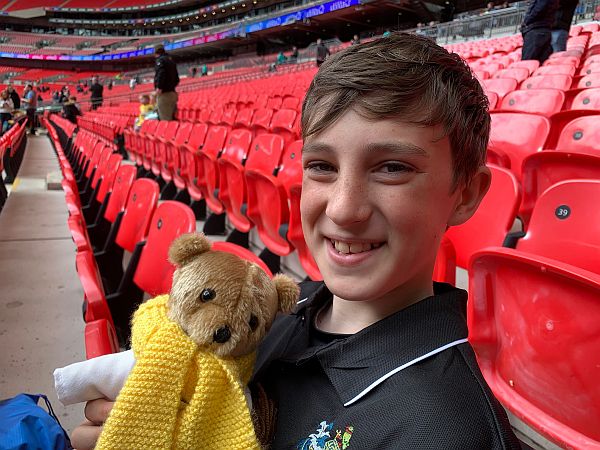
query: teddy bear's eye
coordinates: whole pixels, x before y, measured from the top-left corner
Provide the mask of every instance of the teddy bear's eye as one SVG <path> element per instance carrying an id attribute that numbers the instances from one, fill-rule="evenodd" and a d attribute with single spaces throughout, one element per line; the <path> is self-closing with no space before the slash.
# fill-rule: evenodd
<path id="1" fill-rule="evenodd" d="M 259 323 L 258 318 L 256 315 L 252 314 L 249 321 L 249 325 L 251 330 L 254 331 L 257 329 Z"/>
<path id="2" fill-rule="evenodd" d="M 200 296 L 200 300 L 203 302 L 206 302 L 211 300 L 215 298 L 216 294 L 214 290 L 209 288 L 203 290 Z"/>

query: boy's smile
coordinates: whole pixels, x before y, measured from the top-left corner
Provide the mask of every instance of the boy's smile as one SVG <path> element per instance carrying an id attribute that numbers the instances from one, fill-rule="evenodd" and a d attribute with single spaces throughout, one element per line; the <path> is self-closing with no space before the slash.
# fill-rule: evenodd
<path id="1" fill-rule="evenodd" d="M 334 305 L 354 303 L 350 308 L 360 308 L 363 304 L 381 318 L 432 294 L 432 273 L 439 242 L 460 201 L 460 188 L 451 194 L 453 170 L 450 146 L 440 127 L 417 126 L 393 120 L 369 121 L 350 109 L 329 128 L 306 139 L 303 154 L 304 175 L 301 202 L 302 222 L 306 240 L 328 287 L 334 295 Z"/>

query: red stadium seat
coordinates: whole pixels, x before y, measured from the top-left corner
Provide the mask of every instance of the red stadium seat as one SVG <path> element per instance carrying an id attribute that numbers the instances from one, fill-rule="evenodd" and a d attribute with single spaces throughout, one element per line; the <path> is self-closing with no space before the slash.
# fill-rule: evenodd
<path id="1" fill-rule="evenodd" d="M 521 203 L 521 191 L 518 181 L 511 172 L 503 168 L 490 165 L 489 167 L 492 173 L 492 179 L 490 188 L 475 214 L 468 221 L 461 225 L 452 227 L 444 234 L 453 244 L 456 251 L 456 264 L 460 267 L 467 268 L 471 256 L 477 251 L 489 246 L 501 246 L 512 227 Z"/>
<path id="2" fill-rule="evenodd" d="M 159 187 L 155 181 L 148 179 L 138 179 L 132 184 L 123 213 L 118 215 L 113 226 L 115 228 L 108 237 L 101 250 L 95 254 L 97 263 L 101 273 L 106 293 L 116 292 L 123 277 L 123 257 L 124 251 L 132 253 L 136 247 L 137 243 L 145 239 L 152 215 L 157 205 L 159 194 Z"/>
<path id="3" fill-rule="evenodd" d="M 600 210 L 594 206 L 596 199 L 600 198 L 600 180 L 584 179 L 562 181 L 548 188 L 536 201 L 527 230 L 527 234 L 518 241 L 516 248 L 521 251 L 558 260 L 586 270 L 600 274 Z"/>
<path id="4" fill-rule="evenodd" d="M 522 113 L 491 113 L 492 122 L 489 149 L 491 152 L 505 156 L 509 161 L 511 170 L 520 180 L 521 172 L 521 165 L 524 158 L 528 155 L 542 150 L 550 129 L 550 123 L 548 119 L 542 116 Z"/>
<path id="5" fill-rule="evenodd" d="M 85 324 L 85 343 L 86 359 L 90 359 L 107 354 L 116 353 L 120 351 L 119 343 L 115 331 L 114 327 L 107 319 L 99 319 Z"/>
<path id="6" fill-rule="evenodd" d="M 254 111 L 252 119 L 251 128 L 254 136 L 265 133 L 269 132 L 271 120 L 273 115 L 273 109 L 262 108 Z"/>
<path id="7" fill-rule="evenodd" d="M 163 131 L 154 136 L 154 145 L 152 145 L 153 152 L 148 155 L 150 160 L 152 173 L 158 178 L 161 174 L 162 165 L 167 161 L 162 160 L 164 155 L 165 157 L 167 152 L 166 147 L 167 143 L 174 140 L 181 122 L 173 120 L 174 121 L 166 121 L 167 124 Z"/>
<path id="8" fill-rule="evenodd" d="M 188 206 L 176 201 L 164 201 L 154 211 L 146 239 L 137 244 L 117 291 L 109 294 L 106 298 L 110 308 L 116 328 L 122 339 L 128 339 L 129 330 L 129 323 L 131 316 L 141 301 L 144 292 L 152 296 L 168 293 L 171 287 L 172 277 L 175 268 L 168 260 L 168 250 L 174 239 L 183 234 L 195 231 L 196 227 L 196 221 L 193 211 Z"/>
<path id="9" fill-rule="evenodd" d="M 190 192 L 191 197 L 195 200 L 204 199 L 212 211 L 218 214 L 224 211 L 220 202 L 217 198 L 215 192 L 219 185 L 219 170 L 217 161 L 222 151 L 224 151 L 226 139 L 230 142 L 237 142 L 238 130 L 230 132 L 228 136 L 226 127 L 216 126 L 218 127 L 211 127 L 207 134 L 204 146 L 200 152 L 196 154 L 194 178 L 190 181 L 189 185 L 194 187 Z M 241 133 L 248 135 L 248 143 L 251 139 L 249 130 L 245 130 Z"/>
<path id="10" fill-rule="evenodd" d="M 508 78 L 513 79 L 520 83 L 521 82 L 529 77 L 530 73 L 528 69 L 524 68 L 510 68 L 508 69 L 503 69 L 498 71 L 494 74 L 493 78 Z"/>
<path id="11" fill-rule="evenodd" d="M 533 74 L 533 76 L 558 75 L 567 75 L 572 77 L 575 75 L 576 67 L 572 65 L 551 65 L 549 66 L 543 66 L 537 69 Z"/>
<path id="12" fill-rule="evenodd" d="M 523 201 L 519 213 L 524 222 L 528 223 L 538 197 L 547 189 L 559 182 L 567 180 L 586 179 L 600 179 L 600 155 L 596 156 L 592 155 L 557 151 L 543 151 L 528 156 L 523 163 L 523 183 Z"/>
<path id="13" fill-rule="evenodd" d="M 582 67 L 581 68 L 579 72 L 579 76 L 584 76 L 589 75 L 595 73 L 600 73 L 600 61 L 595 63 L 591 63 Z"/>
<path id="14" fill-rule="evenodd" d="M 196 200 L 200 200 L 201 194 L 197 188 L 194 181 L 197 176 L 196 169 L 199 154 L 204 144 L 208 131 L 208 126 L 204 123 L 195 123 L 192 128 L 191 133 L 187 142 L 182 144 L 174 151 L 173 166 L 173 180 L 178 190 L 187 188 L 190 196 Z"/>
<path id="15" fill-rule="evenodd" d="M 496 93 L 501 100 L 508 93 L 517 89 L 518 84 L 517 81 L 511 78 L 512 79 L 493 79 L 483 80 L 482 85 L 485 91 L 490 91 Z"/>
<path id="16" fill-rule="evenodd" d="M 441 241 L 436 260 L 432 277 L 433 281 L 448 283 L 454 285 L 456 284 L 456 269 L 457 265 L 456 258 L 456 252 L 452 243 L 445 234 Z"/>
<path id="17" fill-rule="evenodd" d="M 248 191 L 245 176 L 245 163 L 249 160 L 263 147 L 268 151 L 271 149 L 270 142 L 274 136 L 262 134 L 254 138 L 248 148 L 238 144 L 234 146 L 228 144 L 218 162 L 219 168 L 219 191 L 218 195 L 230 221 L 236 229 L 242 232 L 248 232 L 253 226 L 253 224 L 247 215 L 248 195 Z M 241 135 L 245 138 L 243 144 L 247 142 L 247 135 Z"/>
<path id="18" fill-rule="evenodd" d="M 539 68 L 540 64 L 539 61 L 535 60 L 520 60 L 522 61 L 517 61 L 510 64 L 509 68 L 526 68 L 529 72 L 530 74 L 534 72 L 535 70 Z"/>
<path id="19" fill-rule="evenodd" d="M 289 215 L 288 196 L 285 188 L 277 174 L 283 154 L 284 144 L 283 138 L 279 135 L 265 134 L 255 140 L 245 167 L 245 174 L 248 190 L 247 217 L 256 225 L 259 237 L 268 249 L 277 255 L 284 256 L 290 253 L 294 249 L 285 236 L 280 234 L 283 228 L 289 221 Z"/>
<path id="20" fill-rule="evenodd" d="M 312 280 L 322 280 L 321 274 L 306 244 L 302 228 L 300 216 L 300 199 L 302 183 L 302 174 L 303 170 L 301 160 L 303 142 L 298 140 L 289 145 L 284 154 L 282 161 L 282 168 L 278 174 L 278 176 L 287 190 L 290 201 L 290 213 L 288 229 L 286 236 L 289 241 L 297 250 L 300 263 L 307 274 Z"/>
<path id="21" fill-rule="evenodd" d="M 266 264 L 256 255 L 246 248 L 236 244 L 228 242 L 222 241 L 214 241 L 212 245 L 211 249 L 215 251 L 221 251 L 230 253 L 255 264 L 265 271 L 270 278 L 272 278 L 273 274 Z"/>
<path id="22" fill-rule="evenodd" d="M 592 73 L 592 74 L 584 76 L 584 77 L 580 79 L 577 85 L 577 88 L 587 89 L 590 88 L 599 88 L 600 86 L 600 73 Z"/>
<path id="23" fill-rule="evenodd" d="M 488 384 L 499 401 L 521 420 L 563 448 L 591 449 L 600 447 L 600 430 L 597 419 L 600 415 L 600 385 L 597 380 L 600 363 L 600 301 L 600 276 L 548 258 L 540 257 L 511 249 L 488 250 L 474 254 L 470 268 L 468 314 L 469 340 L 477 355 L 478 363 Z"/>
<path id="24" fill-rule="evenodd" d="M 115 173 L 115 178 L 111 190 L 107 195 L 108 199 L 105 203 L 105 206 L 102 217 L 94 223 L 88 226 L 88 232 L 91 242 L 95 249 L 104 247 L 110 228 L 117 220 L 117 216 L 124 210 L 128 195 L 136 176 L 137 169 L 134 165 L 122 164 Z"/>
<path id="25" fill-rule="evenodd" d="M 173 139 L 167 139 L 167 137 L 162 141 L 161 141 L 159 162 L 160 164 L 160 176 L 167 182 L 173 180 L 174 172 L 176 167 L 179 168 L 179 165 L 175 162 L 179 157 L 179 148 L 184 144 L 188 143 L 195 125 L 188 122 L 181 122 Z M 185 189 L 183 187 L 179 189 Z"/>
<path id="26" fill-rule="evenodd" d="M 572 82 L 572 77 L 568 75 L 560 74 L 552 75 L 533 76 L 525 80 L 521 84 L 520 89 L 545 89 L 549 88 L 554 89 L 558 89 L 564 91 L 568 90 L 571 86 Z"/>
<path id="27" fill-rule="evenodd" d="M 582 91 L 577 94 L 572 102 L 571 109 L 578 110 L 595 110 L 600 111 L 600 88 L 590 88 Z"/>
<path id="28" fill-rule="evenodd" d="M 563 129 L 560 135 L 556 148 L 559 150 L 596 155 L 600 155 L 600 130 L 598 116 L 583 116 L 575 119 L 567 124 Z"/>
<path id="29" fill-rule="evenodd" d="M 532 89 L 524 91 L 514 91 L 506 95 L 501 103 L 500 110 L 540 114 L 548 117 L 561 110 L 565 97 L 564 92 L 554 89 Z"/>
<path id="30" fill-rule="evenodd" d="M 490 91 L 485 92 L 489 102 L 489 110 L 491 111 L 495 109 L 498 106 L 499 102 L 499 97 L 497 93 Z"/>
<path id="31" fill-rule="evenodd" d="M 250 129 L 254 110 L 250 108 L 242 108 L 237 114 L 234 122 L 232 127 L 233 129 L 240 128 L 245 128 Z"/>
<path id="32" fill-rule="evenodd" d="M 283 139 L 286 145 L 299 138 L 294 127 L 297 115 L 296 110 L 288 109 L 281 109 L 273 114 L 271 125 L 271 132 L 280 135 Z"/>

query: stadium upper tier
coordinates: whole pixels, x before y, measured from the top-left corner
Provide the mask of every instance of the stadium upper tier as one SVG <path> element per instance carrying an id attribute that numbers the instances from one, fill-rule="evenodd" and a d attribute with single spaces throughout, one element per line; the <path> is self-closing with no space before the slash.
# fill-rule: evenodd
<path id="1" fill-rule="evenodd" d="M 148 8 L 163 7 L 167 4 L 174 4 L 181 3 L 182 0 L 171 0 L 167 1 L 155 0 L 8 0 L 2 0 L 0 3 L 0 11 L 16 11 L 37 8 L 57 8 L 69 10 L 70 9 L 81 9 L 85 10 L 94 9 L 112 9 L 116 10 L 130 8 L 134 7 L 139 8 Z"/>

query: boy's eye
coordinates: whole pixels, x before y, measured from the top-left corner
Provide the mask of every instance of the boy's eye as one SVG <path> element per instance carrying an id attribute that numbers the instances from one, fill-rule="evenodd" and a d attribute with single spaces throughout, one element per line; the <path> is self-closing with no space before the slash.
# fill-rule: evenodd
<path id="1" fill-rule="evenodd" d="M 385 173 L 402 173 L 411 172 L 415 170 L 411 167 L 405 164 L 397 162 L 389 162 L 391 163 L 386 163 L 380 166 L 380 170 Z"/>
<path id="2" fill-rule="evenodd" d="M 326 173 L 329 172 L 334 171 L 334 167 L 330 164 L 322 161 L 316 161 L 314 162 L 309 162 L 305 164 L 304 170 L 318 174 Z"/>

